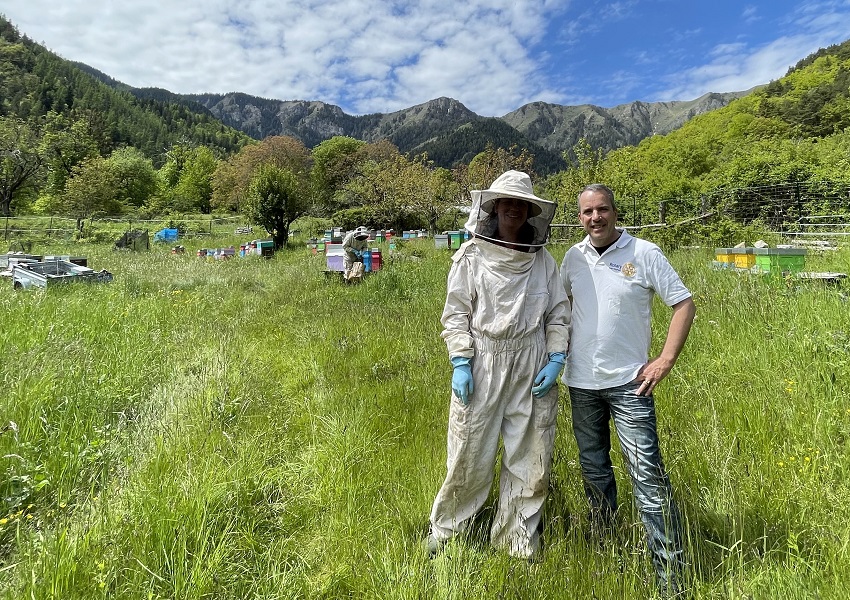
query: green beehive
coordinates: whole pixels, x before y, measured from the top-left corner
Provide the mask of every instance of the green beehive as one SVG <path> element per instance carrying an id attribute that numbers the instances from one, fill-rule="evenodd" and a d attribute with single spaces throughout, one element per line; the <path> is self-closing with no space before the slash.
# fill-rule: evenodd
<path id="1" fill-rule="evenodd" d="M 754 270 L 763 273 L 781 274 L 790 272 L 794 273 L 802 271 L 805 266 L 806 249 L 792 248 L 755 248 L 753 251 L 755 259 L 755 266 Z"/>

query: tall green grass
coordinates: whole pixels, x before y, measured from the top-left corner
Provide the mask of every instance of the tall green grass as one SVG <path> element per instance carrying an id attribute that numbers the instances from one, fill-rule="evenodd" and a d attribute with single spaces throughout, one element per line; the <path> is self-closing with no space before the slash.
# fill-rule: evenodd
<path id="1" fill-rule="evenodd" d="M 38 252 L 84 254 L 93 268 L 113 271 L 113 283 L 17 292 L 0 280 L 0 385 L 0 588 L 7 598 L 644 598 L 654 596 L 652 572 L 626 476 L 615 459 L 623 511 L 611 539 L 586 537 L 585 504 L 563 391 L 551 492 L 546 506 L 544 562 L 532 566 L 489 549 L 487 533 L 496 491 L 469 533 L 432 561 L 422 550 L 431 502 L 443 479 L 450 368 L 439 332 L 450 253 L 418 240 L 403 243 L 393 256 L 384 245 L 385 268 L 354 287 L 325 276 L 323 259 L 298 245 L 266 261 L 257 257 L 209 262 L 194 256 L 196 241 L 180 256 L 158 246 L 143 254 L 114 252 L 105 246 L 39 248 Z M 685 517 L 695 598 L 844 598 L 850 586 L 850 456 L 850 319 L 846 286 L 711 270 L 707 251 L 672 252 L 671 259 L 697 297 L 698 317 L 680 362 L 657 392 L 662 449 Z M 809 257 L 808 269 L 850 272 L 850 252 Z M 658 305 L 654 322 L 655 344 L 662 342 L 670 312 Z M 238 239 L 203 239 L 204 246 L 239 244 Z M 551 250 L 559 261 L 567 247 L 554 245 Z"/>

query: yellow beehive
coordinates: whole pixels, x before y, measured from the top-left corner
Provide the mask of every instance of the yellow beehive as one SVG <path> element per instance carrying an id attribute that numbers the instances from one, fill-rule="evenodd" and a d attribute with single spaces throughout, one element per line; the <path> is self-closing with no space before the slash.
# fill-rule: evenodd
<path id="1" fill-rule="evenodd" d="M 733 248 L 731 249 L 734 260 L 734 266 L 738 269 L 750 269 L 755 266 L 755 256 L 753 252 L 753 248 Z"/>
<path id="2" fill-rule="evenodd" d="M 734 267 L 735 265 L 734 257 L 732 254 L 732 248 L 715 248 L 715 261 L 722 267 Z"/>

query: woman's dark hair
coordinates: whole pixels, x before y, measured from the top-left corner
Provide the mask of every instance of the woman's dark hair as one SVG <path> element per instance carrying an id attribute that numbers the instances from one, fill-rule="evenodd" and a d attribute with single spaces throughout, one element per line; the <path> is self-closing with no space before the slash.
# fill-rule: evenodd
<path id="1" fill-rule="evenodd" d="M 503 240 L 498 229 L 498 219 L 494 209 L 480 225 L 480 233 L 479 235 L 497 240 Z M 535 231 L 533 226 L 526 220 L 520 228 L 518 232 L 519 242 L 521 244 L 529 245 L 533 244 L 535 236 Z"/>

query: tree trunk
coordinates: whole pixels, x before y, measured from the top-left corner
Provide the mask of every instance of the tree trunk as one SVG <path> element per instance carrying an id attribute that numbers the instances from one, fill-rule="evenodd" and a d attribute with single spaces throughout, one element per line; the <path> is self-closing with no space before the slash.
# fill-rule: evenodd
<path id="1" fill-rule="evenodd" d="M 11 216 L 11 212 L 10 208 L 11 206 L 11 196 L 4 193 L 0 199 L 0 213 L 2 213 L 2 216 Z"/>

